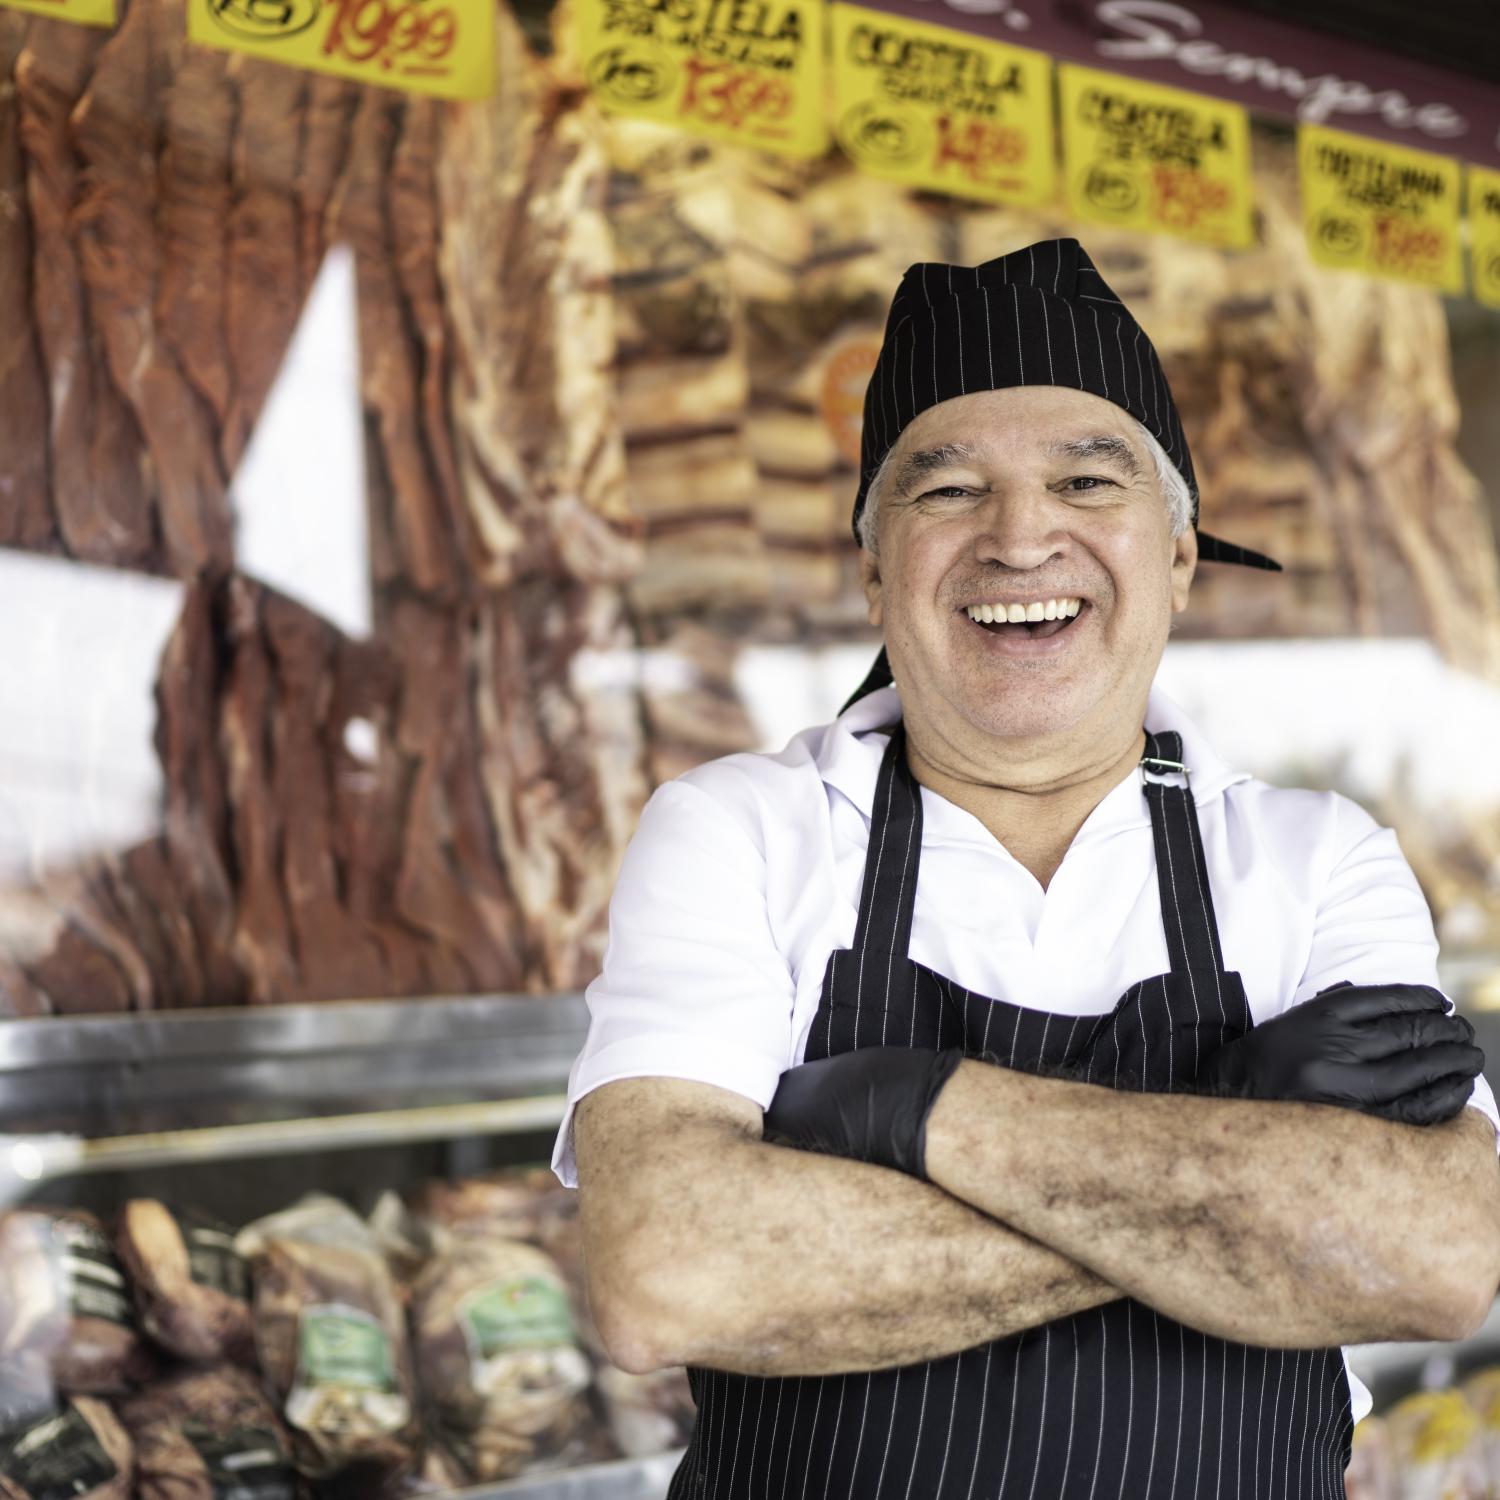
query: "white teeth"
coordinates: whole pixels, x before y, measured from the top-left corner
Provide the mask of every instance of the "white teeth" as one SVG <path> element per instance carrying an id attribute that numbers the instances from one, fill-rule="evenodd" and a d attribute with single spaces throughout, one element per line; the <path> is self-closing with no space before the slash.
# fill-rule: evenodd
<path id="1" fill-rule="evenodd" d="M 1016 623 L 1067 618 L 1078 615 L 1082 602 L 1079 598 L 1055 599 L 1026 604 L 984 604 L 967 606 L 966 613 L 977 623 Z"/>

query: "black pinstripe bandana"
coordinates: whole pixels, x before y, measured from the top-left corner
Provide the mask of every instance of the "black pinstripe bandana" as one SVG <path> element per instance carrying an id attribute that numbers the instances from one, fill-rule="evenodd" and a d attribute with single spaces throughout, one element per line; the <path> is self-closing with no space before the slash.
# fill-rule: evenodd
<path id="1" fill-rule="evenodd" d="M 1136 417 L 1156 438 L 1192 490 L 1194 530 L 1199 512 L 1198 486 L 1178 413 L 1152 344 L 1137 321 L 1103 279 L 1077 239 L 1047 240 L 972 268 L 924 262 L 908 268 L 892 301 L 881 350 L 864 398 L 860 481 L 853 514 L 855 537 L 870 481 L 904 427 L 926 408 L 968 393 L 1028 385 L 1054 385 L 1082 390 L 1112 402 Z M 1266 555 L 1199 533 L 1199 558 L 1275 570 L 1282 566 Z"/>

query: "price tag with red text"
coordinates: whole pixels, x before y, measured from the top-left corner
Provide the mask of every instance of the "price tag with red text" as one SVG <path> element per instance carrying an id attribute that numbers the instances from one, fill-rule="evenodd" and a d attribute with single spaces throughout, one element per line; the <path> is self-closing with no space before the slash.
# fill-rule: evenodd
<path id="1" fill-rule="evenodd" d="M 1452 293 L 1460 292 L 1463 285 L 1460 242 L 1460 168 L 1455 160 L 1321 127 L 1301 126 L 1298 133 L 1298 157 L 1304 227 L 1311 257 L 1319 265 L 1408 281 Z"/>
<path id="2" fill-rule="evenodd" d="M 1468 209 L 1473 289 L 1476 299 L 1489 306 L 1500 308 L 1500 173 L 1470 165 L 1468 172 Z"/>
<path id="3" fill-rule="evenodd" d="M 0 0 L 0 8 L 11 8 L 75 23 L 96 26 L 113 26 L 117 21 L 116 0 Z"/>
<path id="4" fill-rule="evenodd" d="M 591 91 L 603 107 L 749 147 L 800 157 L 822 154 L 827 144 L 824 104 L 823 5 L 817 0 L 576 0 L 581 52 Z"/>
<path id="5" fill-rule="evenodd" d="M 404 91 L 464 99 L 486 97 L 494 90 L 495 0 L 188 0 L 188 36 L 193 42 Z"/>
<path id="6" fill-rule="evenodd" d="M 1079 217 L 1124 228 L 1169 234 L 1226 247 L 1243 247 L 1252 241 L 1252 190 L 1248 118 L 1243 107 L 1222 100 L 1066 64 L 1060 68 L 1062 139 L 1068 206 Z"/>
<path id="7" fill-rule="evenodd" d="M 834 131 L 846 154 L 867 171 L 916 187 L 985 200 L 1035 204 L 1050 198 L 1055 180 L 1049 60 L 1043 54 L 841 2 L 832 8 Z"/>

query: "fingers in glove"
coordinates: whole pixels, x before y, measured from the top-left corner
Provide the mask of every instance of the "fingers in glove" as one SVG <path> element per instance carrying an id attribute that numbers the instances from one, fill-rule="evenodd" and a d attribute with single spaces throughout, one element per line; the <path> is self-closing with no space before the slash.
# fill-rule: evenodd
<path id="1" fill-rule="evenodd" d="M 1456 1076 L 1440 1079 L 1422 1088 L 1373 1108 L 1369 1112 L 1394 1122 L 1426 1126 L 1445 1122 L 1456 1117 L 1466 1105 L 1472 1093 L 1473 1079 L 1465 1073 Z"/>
<path id="2" fill-rule="evenodd" d="M 1358 1023 L 1389 1015 L 1447 1011 L 1447 1001 L 1440 991 L 1426 985 L 1392 984 L 1384 985 L 1335 987 L 1314 997 L 1324 1014 L 1351 1023 Z"/>
<path id="3" fill-rule="evenodd" d="M 1484 1055 L 1481 1049 L 1467 1044 L 1445 1044 L 1426 1048 L 1369 1065 L 1369 1088 L 1363 1092 L 1370 1101 L 1389 1101 L 1423 1088 L 1441 1079 L 1456 1076 L 1474 1077 L 1483 1070 Z"/>
<path id="4" fill-rule="evenodd" d="M 1475 1034 L 1472 1024 L 1464 1016 L 1422 1012 L 1383 1016 L 1355 1028 L 1360 1040 L 1352 1045 L 1359 1055 L 1371 1061 L 1406 1051 L 1444 1045 L 1473 1045 Z"/>

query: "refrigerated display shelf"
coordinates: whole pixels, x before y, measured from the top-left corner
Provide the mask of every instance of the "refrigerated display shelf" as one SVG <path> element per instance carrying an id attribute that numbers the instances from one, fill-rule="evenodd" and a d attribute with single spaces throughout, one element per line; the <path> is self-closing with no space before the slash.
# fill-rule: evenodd
<path id="1" fill-rule="evenodd" d="M 672 1476 L 685 1450 L 677 1449 L 649 1457 L 590 1465 L 570 1470 L 529 1476 L 488 1486 L 467 1489 L 450 1495 L 446 1500 L 664 1500 Z"/>

